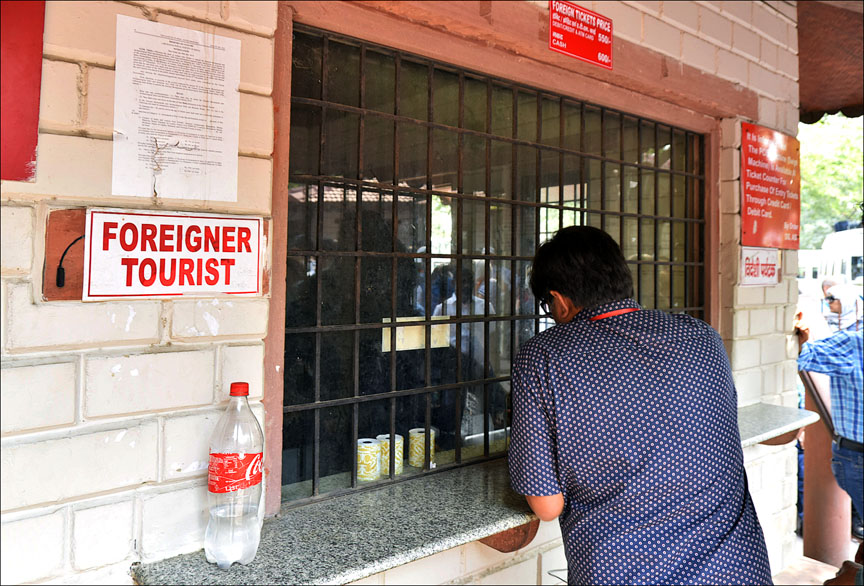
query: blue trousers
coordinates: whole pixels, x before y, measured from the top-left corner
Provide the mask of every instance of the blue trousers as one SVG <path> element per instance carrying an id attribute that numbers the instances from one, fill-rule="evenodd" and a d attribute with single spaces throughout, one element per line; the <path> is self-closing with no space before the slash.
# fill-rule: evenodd
<path id="1" fill-rule="evenodd" d="M 860 518 L 864 518 L 864 453 L 840 447 L 834 442 L 832 448 L 832 470 L 839 486 L 850 495 L 854 507 Z"/>

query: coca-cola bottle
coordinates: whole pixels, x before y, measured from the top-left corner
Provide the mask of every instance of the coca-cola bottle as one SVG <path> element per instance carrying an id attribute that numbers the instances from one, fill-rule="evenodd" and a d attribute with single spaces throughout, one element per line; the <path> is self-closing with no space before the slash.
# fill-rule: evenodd
<path id="1" fill-rule="evenodd" d="M 233 382 L 230 387 L 230 397 L 228 406 L 218 422 L 210 440 L 210 455 L 208 471 L 208 496 L 210 517 L 205 536 L 205 555 L 208 562 L 217 564 L 220 569 L 228 569 L 233 563 L 248 564 L 254 559 L 259 545 L 261 527 L 258 512 L 262 488 L 263 452 L 263 435 L 260 427 L 248 404 L 248 382 Z"/>

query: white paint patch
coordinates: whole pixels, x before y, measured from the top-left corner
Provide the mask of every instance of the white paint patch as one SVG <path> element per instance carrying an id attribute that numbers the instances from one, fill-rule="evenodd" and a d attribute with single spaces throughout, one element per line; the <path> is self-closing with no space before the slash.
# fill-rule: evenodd
<path id="1" fill-rule="evenodd" d="M 207 312 L 204 312 L 202 317 L 207 324 L 212 336 L 218 335 L 219 327 L 218 320 L 214 316 Z"/>
<path id="2" fill-rule="evenodd" d="M 139 376 L 139 371 L 137 368 L 133 368 L 130 372 L 131 376 L 135 377 Z"/>
<path id="3" fill-rule="evenodd" d="M 280 365 L 276 365 L 275 368 L 275 369 L 277 373 L 280 372 Z"/>
<path id="4" fill-rule="evenodd" d="M 182 469 L 182 473 L 190 473 L 208 469 L 208 461 L 199 460 L 191 463 Z M 174 465 L 178 467 L 182 464 L 178 463 Z"/>
<path id="5" fill-rule="evenodd" d="M 131 324 L 133 320 L 136 313 L 133 307 L 132 306 L 128 306 L 129 311 L 129 315 L 125 326 L 125 331 L 128 332 L 130 331 Z"/>
<path id="6" fill-rule="evenodd" d="M 126 435 L 127 431 L 128 430 L 122 430 L 115 436 L 114 441 L 117 442 L 121 441 L 124 436 Z"/>
<path id="7" fill-rule="evenodd" d="M 118 363 L 113 366 L 112 365 L 111 372 L 115 374 L 119 373 L 122 369 L 122 365 Z"/>
<path id="8" fill-rule="evenodd" d="M 110 317 L 110 320 L 112 325 L 116 323 L 116 313 L 112 313 Z"/>

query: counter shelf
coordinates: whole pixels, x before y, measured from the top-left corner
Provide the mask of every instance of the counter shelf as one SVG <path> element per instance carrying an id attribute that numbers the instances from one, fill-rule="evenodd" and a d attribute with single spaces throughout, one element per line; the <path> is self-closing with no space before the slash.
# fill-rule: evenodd
<path id="1" fill-rule="evenodd" d="M 203 550 L 155 562 L 132 565 L 132 576 L 138 584 L 345 584 L 436 553 L 524 526 L 537 520 L 522 497 L 511 490 L 505 457 L 488 462 L 454 469 L 341 497 L 286 510 L 263 523 L 260 549 L 253 563 L 247 566 L 234 565 L 228 572 L 206 562 Z M 767 404 L 757 404 L 738 408 L 738 418 L 743 448 L 764 442 L 785 443 L 792 440 L 797 429 L 819 420 L 819 415 L 809 411 Z"/>

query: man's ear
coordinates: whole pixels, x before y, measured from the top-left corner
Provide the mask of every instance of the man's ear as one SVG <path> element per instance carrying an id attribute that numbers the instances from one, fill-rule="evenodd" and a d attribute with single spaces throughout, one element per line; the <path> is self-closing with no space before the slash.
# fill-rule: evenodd
<path id="1" fill-rule="evenodd" d="M 581 307 L 577 307 L 570 298 L 554 290 L 549 293 L 554 299 L 553 317 L 557 323 L 567 323 L 572 320 L 575 315 L 583 308 Z"/>

